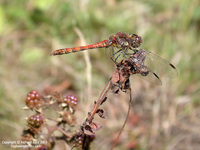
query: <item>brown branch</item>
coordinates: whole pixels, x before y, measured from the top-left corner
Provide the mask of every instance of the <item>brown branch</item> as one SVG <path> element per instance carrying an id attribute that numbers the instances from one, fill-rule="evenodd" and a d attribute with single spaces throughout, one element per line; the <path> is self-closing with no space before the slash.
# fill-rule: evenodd
<path id="1" fill-rule="evenodd" d="M 63 130 L 58 126 L 57 125 L 57 130 L 64 134 L 66 137 L 71 138 L 72 136 L 67 133 L 67 132 Z"/>
<path id="2" fill-rule="evenodd" d="M 61 132 L 62 133 L 64 133 L 62 134 L 69 138 L 71 138 L 71 135 L 70 135 L 59 127 L 60 123 L 59 123 L 55 126 L 51 127 L 48 125 L 47 124 L 45 125 L 48 131 L 48 134 L 46 136 L 46 140 L 48 141 L 51 135 L 57 130 Z"/>
<path id="3" fill-rule="evenodd" d="M 95 114 L 97 111 L 99 107 L 105 99 L 108 92 L 111 88 L 112 87 L 111 80 L 110 78 L 109 80 L 105 86 L 97 101 L 95 101 L 95 103 L 93 107 L 92 111 L 89 116 L 87 120 L 90 122 L 88 123 L 91 123 Z"/>

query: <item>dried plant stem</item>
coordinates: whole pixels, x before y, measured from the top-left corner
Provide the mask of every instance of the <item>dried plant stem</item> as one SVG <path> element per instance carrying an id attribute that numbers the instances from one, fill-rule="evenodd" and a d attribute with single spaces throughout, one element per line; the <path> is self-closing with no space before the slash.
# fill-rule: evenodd
<path id="1" fill-rule="evenodd" d="M 48 135 L 47 133 L 45 140 L 46 138 L 46 141 L 50 141 L 49 140 L 51 136 L 51 134 L 53 134 L 57 128 L 56 126 L 52 127 L 50 127 L 50 126 L 46 124 L 46 127 L 48 131 Z"/>
<path id="2" fill-rule="evenodd" d="M 66 137 L 71 138 L 71 135 L 67 133 L 67 132 L 63 130 L 58 126 L 57 129 L 59 131 L 65 135 Z"/>
<path id="3" fill-rule="evenodd" d="M 131 87 L 129 87 L 130 97 L 129 101 L 129 105 L 127 115 L 123 125 L 114 143 L 111 148 L 111 150 L 113 150 L 122 132 L 123 131 L 129 116 L 130 112 L 131 104 L 132 100 L 132 96 Z"/>
<path id="4" fill-rule="evenodd" d="M 111 80 L 110 78 L 109 80 L 105 86 L 97 101 L 95 101 L 95 103 L 93 107 L 92 111 L 88 118 L 90 124 L 92 122 L 93 118 L 99 107 L 105 99 L 108 92 L 111 88 L 112 87 Z"/>
<path id="5" fill-rule="evenodd" d="M 51 127 L 47 125 L 46 126 L 46 127 L 48 131 L 48 135 L 47 133 L 46 140 L 48 141 L 52 134 L 57 130 L 64 134 L 66 137 L 71 138 L 71 135 L 70 135 L 59 127 L 59 124 L 58 124 L 55 126 Z"/>

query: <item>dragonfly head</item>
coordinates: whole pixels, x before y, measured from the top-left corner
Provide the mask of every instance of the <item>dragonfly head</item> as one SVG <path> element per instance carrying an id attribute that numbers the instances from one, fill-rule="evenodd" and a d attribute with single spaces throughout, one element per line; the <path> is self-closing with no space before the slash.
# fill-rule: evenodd
<path id="1" fill-rule="evenodd" d="M 140 46 L 142 42 L 142 38 L 136 34 L 134 34 L 132 35 L 132 39 L 131 46 L 134 48 L 136 48 Z"/>

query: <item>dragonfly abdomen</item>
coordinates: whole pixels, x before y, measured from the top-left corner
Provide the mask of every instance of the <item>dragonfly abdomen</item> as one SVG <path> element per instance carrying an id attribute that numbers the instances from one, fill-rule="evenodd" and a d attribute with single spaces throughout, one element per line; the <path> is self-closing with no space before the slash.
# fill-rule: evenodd
<path id="1" fill-rule="evenodd" d="M 108 41 L 109 40 L 106 40 L 102 41 L 98 43 L 90 45 L 83 46 L 70 48 L 59 49 L 55 51 L 52 53 L 50 54 L 53 55 L 61 55 L 71 53 L 82 51 L 89 49 L 100 48 L 104 48 L 109 46 Z"/>

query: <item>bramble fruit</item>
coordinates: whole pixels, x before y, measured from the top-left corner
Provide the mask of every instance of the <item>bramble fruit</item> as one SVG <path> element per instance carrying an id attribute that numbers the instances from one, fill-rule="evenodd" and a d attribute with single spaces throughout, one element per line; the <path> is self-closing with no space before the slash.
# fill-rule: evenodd
<path id="1" fill-rule="evenodd" d="M 75 143 L 75 147 L 79 148 L 83 148 L 88 149 L 91 143 L 95 138 L 95 135 L 87 135 L 83 133 L 79 133 L 81 132 L 77 133 L 78 134 L 74 135 L 73 140 L 74 145 Z"/>
<path id="2" fill-rule="evenodd" d="M 39 91 L 33 90 L 31 91 L 27 94 L 26 100 L 26 104 L 29 108 L 33 109 L 31 108 L 37 108 L 41 106 L 41 97 L 39 93 L 37 92 Z"/>
<path id="3" fill-rule="evenodd" d="M 64 96 L 63 102 L 69 104 L 71 106 L 76 106 L 78 104 L 78 100 L 76 96 L 74 95 L 66 95 L 68 96 Z"/>
<path id="4" fill-rule="evenodd" d="M 36 114 L 31 116 L 30 116 L 27 121 L 29 127 L 35 128 L 39 128 L 43 125 L 44 121 L 42 116 L 40 115 L 42 114 Z"/>

